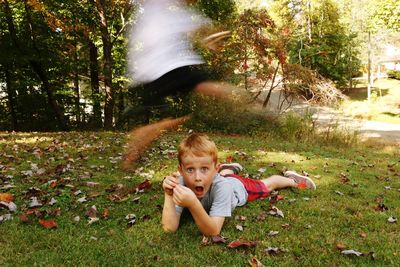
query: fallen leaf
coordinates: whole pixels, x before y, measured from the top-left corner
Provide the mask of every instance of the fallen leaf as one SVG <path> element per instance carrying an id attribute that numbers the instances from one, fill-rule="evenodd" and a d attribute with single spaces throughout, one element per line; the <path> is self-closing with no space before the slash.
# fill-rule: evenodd
<path id="1" fill-rule="evenodd" d="M 267 213 L 263 211 L 262 213 L 261 211 L 261 213 L 257 215 L 256 219 L 259 221 L 262 221 L 266 219 L 267 215 Z"/>
<path id="2" fill-rule="evenodd" d="M 243 226 L 241 225 L 236 225 L 236 227 L 235 228 L 240 231 L 243 231 Z"/>
<path id="3" fill-rule="evenodd" d="M 361 231 L 360 233 L 360 237 L 365 238 L 367 237 L 367 234 L 365 232 Z"/>
<path id="4" fill-rule="evenodd" d="M 8 220 L 12 220 L 12 218 L 13 218 L 11 214 L 4 214 L 0 216 L 0 223 Z"/>
<path id="5" fill-rule="evenodd" d="M 342 253 L 340 254 L 346 255 L 350 255 L 348 256 L 354 255 L 358 257 L 363 255 L 363 253 L 353 250 L 344 250 L 340 252 Z"/>
<path id="6" fill-rule="evenodd" d="M 90 217 L 88 223 L 88 225 L 90 225 L 100 220 L 98 219 L 100 218 L 94 217 Z"/>
<path id="7" fill-rule="evenodd" d="M 251 260 L 249 262 L 251 267 L 265 267 L 265 265 L 263 265 L 254 255 Z"/>
<path id="8" fill-rule="evenodd" d="M 40 219 L 39 222 L 44 228 L 49 229 L 56 228 L 58 227 L 57 223 L 53 220 L 46 220 Z"/>
<path id="9" fill-rule="evenodd" d="M 53 216 L 60 216 L 61 214 L 61 208 L 59 207 L 60 208 L 56 208 L 50 211 L 49 214 Z"/>
<path id="10" fill-rule="evenodd" d="M 142 191 L 151 187 L 151 183 L 150 180 L 146 179 L 146 180 L 139 184 L 136 188 L 136 192 L 138 192 Z"/>
<path id="11" fill-rule="evenodd" d="M 9 203 L 7 202 L 12 202 L 14 199 L 13 195 L 10 193 L 0 193 L 0 201 L 6 202 Z"/>
<path id="12" fill-rule="evenodd" d="M 57 200 L 53 198 L 52 197 L 49 203 L 49 205 L 53 205 L 58 202 L 57 201 Z"/>
<path id="13" fill-rule="evenodd" d="M 53 180 L 52 182 L 51 180 L 50 187 L 53 188 L 57 187 L 57 183 L 56 180 Z"/>
<path id="14" fill-rule="evenodd" d="M 257 243 L 253 241 L 246 241 L 236 240 L 229 243 L 227 247 L 230 248 L 247 247 L 256 246 Z"/>
<path id="15" fill-rule="evenodd" d="M 104 219 L 108 219 L 109 215 L 109 209 L 107 208 L 105 208 L 103 212 L 102 216 Z"/>
<path id="16" fill-rule="evenodd" d="M 345 173 L 341 173 L 340 176 L 340 180 L 342 184 L 345 184 L 349 182 L 350 181 L 346 174 Z"/>
<path id="17" fill-rule="evenodd" d="M 22 223 L 29 223 L 30 221 L 29 216 L 27 214 L 23 213 L 24 214 L 19 215 L 19 218 Z"/>
<path id="18" fill-rule="evenodd" d="M 274 216 L 278 216 L 284 218 L 284 216 L 283 212 L 276 207 L 275 206 L 271 206 L 270 208 L 270 212 L 269 210 L 268 214 Z"/>
<path id="19" fill-rule="evenodd" d="M 97 217 L 97 209 L 95 205 L 91 206 L 86 212 L 85 215 L 90 218 L 94 218 Z"/>
<path id="20" fill-rule="evenodd" d="M 139 203 L 140 197 L 137 197 L 133 199 L 132 198 L 132 202 L 137 203 Z"/>
<path id="21" fill-rule="evenodd" d="M 30 201 L 29 206 L 30 208 L 39 207 L 43 205 L 38 201 L 37 197 L 31 197 L 31 203 Z"/>
<path id="22" fill-rule="evenodd" d="M 8 202 L 0 201 L 0 207 L 7 208 L 9 211 L 14 212 L 17 210 L 17 207 L 15 203 L 13 202 Z"/>
<path id="23" fill-rule="evenodd" d="M 82 203 L 87 202 L 86 196 L 84 196 L 80 198 L 77 200 L 77 202 Z"/>
<path id="24" fill-rule="evenodd" d="M 223 236 L 219 235 L 215 236 L 212 236 L 211 239 L 213 243 L 226 243 L 227 241 Z"/>
<path id="25" fill-rule="evenodd" d="M 396 223 L 397 222 L 397 218 L 393 216 L 392 216 L 388 218 L 388 222 L 391 223 Z"/>
<path id="26" fill-rule="evenodd" d="M 89 187 L 95 187 L 99 185 L 99 183 L 95 182 L 86 182 L 85 185 Z"/>
<path id="27" fill-rule="evenodd" d="M 129 214 L 127 215 L 126 215 L 125 219 L 128 220 L 128 226 L 133 226 L 136 222 L 136 215 L 134 214 Z"/>
<path id="28" fill-rule="evenodd" d="M 266 253 L 270 255 L 277 255 L 286 251 L 287 250 L 276 247 L 266 247 L 268 248 L 264 249 L 264 253 Z"/>
<path id="29" fill-rule="evenodd" d="M 247 217 L 246 216 L 238 215 L 236 217 L 235 215 L 235 220 L 242 221 L 246 221 Z"/>
<path id="30" fill-rule="evenodd" d="M 271 197 L 270 196 L 269 202 L 272 204 L 284 199 L 284 196 L 282 195 L 276 194 L 278 195 L 275 195 Z"/>
<path id="31" fill-rule="evenodd" d="M 339 242 L 336 243 L 336 248 L 341 251 L 345 250 L 346 248 L 346 247 L 343 243 Z"/>
<path id="32" fill-rule="evenodd" d="M 275 236 L 279 234 L 279 232 L 277 231 L 271 231 L 273 230 L 269 231 L 268 236 Z"/>

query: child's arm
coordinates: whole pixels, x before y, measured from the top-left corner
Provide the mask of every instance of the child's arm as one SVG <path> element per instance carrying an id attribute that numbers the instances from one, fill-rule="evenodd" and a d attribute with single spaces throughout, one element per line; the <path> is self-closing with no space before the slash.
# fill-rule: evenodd
<path id="1" fill-rule="evenodd" d="M 175 173 L 170 176 L 168 176 L 164 179 L 163 183 L 163 187 L 165 194 L 164 204 L 163 208 L 162 217 L 162 226 L 165 231 L 170 232 L 174 232 L 178 229 L 179 225 L 180 217 L 180 213 L 176 212 L 175 204 L 173 200 L 173 190 L 178 183 L 177 178 L 177 174 Z"/>
<path id="2" fill-rule="evenodd" d="M 195 195 L 190 189 L 186 187 L 181 185 L 177 185 L 174 189 L 173 200 L 177 205 L 188 208 L 194 219 L 198 227 L 202 234 L 208 236 L 212 236 L 220 234 L 225 218 L 223 217 L 210 217 L 205 210 L 200 202 Z"/>

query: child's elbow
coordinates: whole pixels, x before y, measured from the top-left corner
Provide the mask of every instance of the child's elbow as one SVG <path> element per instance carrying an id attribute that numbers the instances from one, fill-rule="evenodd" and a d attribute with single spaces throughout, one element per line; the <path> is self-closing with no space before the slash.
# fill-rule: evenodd
<path id="1" fill-rule="evenodd" d="M 169 233 L 175 233 L 177 231 L 178 227 L 171 226 L 167 225 L 163 225 L 162 227 L 164 231 L 164 232 Z"/>
<path id="2" fill-rule="evenodd" d="M 220 229 L 208 229 L 204 231 L 202 231 L 202 234 L 205 236 L 218 236 L 220 233 Z"/>

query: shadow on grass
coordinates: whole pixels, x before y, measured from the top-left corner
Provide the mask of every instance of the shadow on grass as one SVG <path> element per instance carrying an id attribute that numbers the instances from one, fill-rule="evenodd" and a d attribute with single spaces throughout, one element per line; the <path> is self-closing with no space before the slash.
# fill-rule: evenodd
<path id="1" fill-rule="evenodd" d="M 392 117 L 396 117 L 400 118 L 400 114 L 398 114 L 390 112 L 385 112 L 381 113 Z"/>

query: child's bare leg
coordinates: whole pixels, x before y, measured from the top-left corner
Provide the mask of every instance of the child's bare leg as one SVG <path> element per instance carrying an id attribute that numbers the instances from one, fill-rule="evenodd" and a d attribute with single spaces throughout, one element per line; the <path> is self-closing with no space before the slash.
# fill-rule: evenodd
<path id="1" fill-rule="evenodd" d="M 220 82 L 216 82 L 208 81 L 207 82 L 203 82 L 199 84 L 195 87 L 193 91 L 196 93 L 199 93 L 204 95 L 211 96 L 218 98 L 225 99 L 229 98 L 232 99 L 234 94 L 234 91 L 238 91 L 237 90 L 234 86 L 224 83 Z"/>
<path id="2" fill-rule="evenodd" d="M 303 189 L 310 189 L 315 190 L 316 186 L 312 179 L 306 176 L 301 175 L 293 171 L 287 171 L 283 174 L 286 176 L 275 175 L 271 176 L 266 179 L 262 180 L 269 190 L 273 190 L 280 189 L 288 187 L 291 187 Z"/>
<path id="3" fill-rule="evenodd" d="M 277 175 L 273 175 L 261 181 L 266 185 L 266 187 L 270 190 L 276 190 L 285 188 L 290 187 L 297 187 L 297 183 L 292 179 L 283 176 Z"/>

